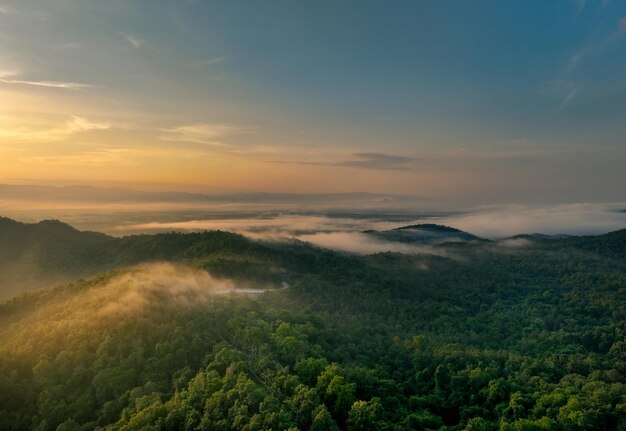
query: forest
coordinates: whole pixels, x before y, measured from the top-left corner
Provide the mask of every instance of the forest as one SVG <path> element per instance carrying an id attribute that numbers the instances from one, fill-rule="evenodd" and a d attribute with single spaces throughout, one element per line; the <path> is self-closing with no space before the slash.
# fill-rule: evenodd
<path id="1" fill-rule="evenodd" d="M 527 235 L 499 241 L 484 240 L 451 228 L 450 232 L 467 240 L 434 244 L 437 253 L 355 255 L 328 250 L 297 241 L 257 241 L 229 232 L 171 233 L 115 238 L 92 232 L 80 232 L 58 221 L 29 225 L 0 218 L 0 256 L 5 274 L 0 280 L 5 300 L 0 303 L 0 429 L 5 430 L 415 430 L 466 431 L 551 430 L 626 430 L 626 229 L 597 236 L 550 237 Z M 48 287 L 24 291 L 19 284 L 25 273 L 57 281 Z M 250 296 L 232 291 L 237 287 L 268 289 L 264 294 Z M 387 235 L 409 242 L 408 234 L 398 230 Z"/>

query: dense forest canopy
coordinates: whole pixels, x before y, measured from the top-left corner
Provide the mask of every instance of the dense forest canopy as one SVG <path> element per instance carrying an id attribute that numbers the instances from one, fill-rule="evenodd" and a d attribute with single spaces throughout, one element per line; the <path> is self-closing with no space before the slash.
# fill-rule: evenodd
<path id="1" fill-rule="evenodd" d="M 114 238 L 97 233 L 80 232 L 62 223 L 47 221 L 32 226 L 0 218 L 0 267 L 3 292 L 19 292 L 24 270 L 34 275 L 24 285 L 42 275 L 73 282 L 20 294 L 0 303 L 0 429 L 5 430 L 339 430 L 626 430 L 626 229 L 595 237 L 555 237 L 527 236 L 498 241 L 481 240 L 458 230 L 424 226 L 395 231 L 402 242 L 419 229 L 454 235 L 456 240 L 435 242 L 436 253 L 355 255 L 331 251 L 295 241 L 260 242 L 227 232 L 175 233 Z M 269 289 L 255 297 L 223 291 L 246 287 Z"/>

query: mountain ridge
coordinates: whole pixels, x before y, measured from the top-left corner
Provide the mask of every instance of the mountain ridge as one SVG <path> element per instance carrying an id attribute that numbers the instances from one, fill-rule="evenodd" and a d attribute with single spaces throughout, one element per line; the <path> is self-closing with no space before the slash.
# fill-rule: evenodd
<path id="1" fill-rule="evenodd" d="M 307 243 L 285 243 L 278 245 L 267 242 L 251 240 L 241 235 L 217 230 L 192 233 L 168 233 L 133 235 L 114 237 L 99 232 L 78 230 L 68 224 L 58 220 L 45 220 L 35 223 L 24 223 L 0 216 L 0 299 L 27 290 L 67 282 L 124 266 L 160 260 L 209 260 L 214 268 L 219 262 L 229 275 L 239 272 L 237 264 L 247 252 L 251 251 L 265 257 L 251 259 L 242 274 L 247 277 L 266 277 L 261 266 L 277 259 L 289 262 L 289 250 L 307 249 L 313 247 Z M 480 245 L 492 242 L 448 226 L 426 224 L 422 225 L 411 225 L 381 232 L 369 231 L 367 235 L 385 240 L 436 246 L 444 253 L 448 246 L 465 243 Z M 554 249 L 568 247 L 605 256 L 621 257 L 626 256 L 626 229 L 596 236 L 584 236 L 534 241 L 542 247 Z M 333 257 L 338 254 L 328 251 Z"/>
<path id="2" fill-rule="evenodd" d="M 367 230 L 362 232 L 382 240 L 404 243 L 413 243 L 433 245 L 441 245 L 453 242 L 490 241 L 456 228 L 439 224 L 425 223 L 423 224 L 415 224 L 403 226 L 384 231 Z"/>
<path id="3" fill-rule="evenodd" d="M 225 429 L 440 430 L 598 429 L 617 431 L 626 423 L 623 345 L 626 261 L 617 259 L 626 229 L 599 236 L 540 241 L 519 247 L 477 242 L 469 246 L 437 246 L 443 255 L 385 253 L 357 256 L 296 243 L 259 242 L 228 232 L 142 235 L 98 240 L 110 246 L 104 255 L 126 265 L 95 276 L 56 287 L 28 292 L 0 304 L 0 430 L 76 430 Z M 211 289 L 244 281 L 254 284 L 288 282 L 290 287 L 253 298 L 211 294 Z M 61 222 L 47 221 L 33 230 L 83 237 Z M 61 258 L 69 249 L 58 243 L 49 258 Z M 153 262 L 131 267 L 131 257 L 146 257 Z M 463 251 L 462 259 L 444 256 L 448 249 Z M 84 256 L 69 254 L 73 263 Z"/>

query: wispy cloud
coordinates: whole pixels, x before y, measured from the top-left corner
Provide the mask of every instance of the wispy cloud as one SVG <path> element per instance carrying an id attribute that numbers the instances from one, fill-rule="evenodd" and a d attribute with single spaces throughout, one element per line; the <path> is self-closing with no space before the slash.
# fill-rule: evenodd
<path id="1" fill-rule="evenodd" d="M 10 9 L 6 6 L 4 5 L 0 5 L 0 14 L 7 14 L 11 13 Z"/>
<path id="2" fill-rule="evenodd" d="M 557 109 L 562 109 L 568 105 L 577 96 L 582 85 L 580 82 L 564 80 L 558 80 L 550 83 L 550 92 L 560 98 L 561 102 Z"/>
<path id="3" fill-rule="evenodd" d="M 409 164 L 416 159 L 410 157 L 381 153 L 363 152 L 353 153 L 355 160 L 348 160 L 337 163 L 342 166 L 369 169 L 384 169 L 403 170 L 410 169 Z"/>
<path id="4" fill-rule="evenodd" d="M 75 166 L 117 166 L 132 165 L 136 163 L 134 156 L 138 156 L 138 151 L 133 149 L 119 148 L 115 149 L 100 149 L 73 154 L 59 155 L 53 155 L 29 157 L 19 160 L 23 163 L 29 163 L 66 166 L 70 167 Z"/>
<path id="5" fill-rule="evenodd" d="M 576 95 L 578 91 L 579 87 L 577 86 L 576 86 L 569 92 L 563 101 L 563 105 L 565 105 L 569 103 Z"/>
<path id="6" fill-rule="evenodd" d="M 208 66 L 218 64 L 224 62 L 226 59 L 222 57 L 216 57 L 209 59 L 205 60 L 196 62 L 190 64 L 190 67 L 197 67 Z"/>
<path id="7" fill-rule="evenodd" d="M 127 42 L 133 47 L 135 48 L 139 48 L 145 43 L 140 38 L 135 35 L 127 33 L 122 33 L 122 35 Z"/>
<path id="8" fill-rule="evenodd" d="M 581 86 L 580 77 L 580 73 L 584 68 L 604 54 L 613 47 L 626 36 L 626 16 L 618 18 L 616 22 L 611 19 L 614 24 L 601 29 L 597 26 L 587 39 L 581 44 L 575 52 L 569 56 L 568 62 L 559 73 L 560 77 L 556 80 L 557 86 L 556 85 L 557 94 L 562 98 L 559 109 L 563 108 L 578 96 Z M 586 1 L 577 0 L 579 13 L 586 5 Z M 598 8 L 597 13 L 601 13 L 608 2 L 604 1 Z M 570 82 L 574 80 L 580 81 L 575 83 Z"/>
<path id="9" fill-rule="evenodd" d="M 193 124 L 174 127 L 160 130 L 164 133 L 158 138 L 167 141 L 188 142 L 209 145 L 226 145 L 219 139 L 229 136 L 247 133 L 251 133 L 251 129 L 239 126 L 227 124 Z"/>
<path id="10" fill-rule="evenodd" d="M 78 83 L 74 82 L 50 81 L 37 81 L 15 80 L 0 78 L 0 82 L 8 84 L 16 84 L 38 86 L 42 87 L 55 88 L 68 89 L 73 90 L 91 87 L 87 84 Z"/>
<path id="11" fill-rule="evenodd" d="M 0 82 L 7 84 L 36 86 L 38 87 L 55 88 L 73 90 L 77 90 L 91 87 L 93 86 L 89 84 L 67 81 L 36 80 L 16 79 L 19 77 L 19 73 L 14 71 L 0 71 Z"/>
<path id="12" fill-rule="evenodd" d="M 58 141 L 76 133 L 101 130 L 105 130 L 111 128 L 111 124 L 107 122 L 100 122 L 92 121 L 82 117 L 76 116 L 72 116 L 61 126 L 44 129 L 34 129 L 31 127 L 13 127 L 9 121 L 5 126 L 0 120 L 0 138 L 17 141 L 26 142 L 43 142 Z"/>
<path id="13" fill-rule="evenodd" d="M 625 16 L 618 19 L 614 27 L 602 37 L 593 37 L 589 39 L 576 51 L 571 55 L 565 73 L 571 73 L 580 65 L 601 53 L 611 45 L 618 41 L 626 35 L 626 16 Z"/>
<path id="14" fill-rule="evenodd" d="M 105 130 L 111 127 L 110 123 L 106 122 L 97 122 L 88 120 L 82 117 L 76 116 L 72 116 L 70 120 L 66 123 L 65 130 L 69 133 L 81 132 L 85 131 L 96 130 Z"/>
<path id="15" fill-rule="evenodd" d="M 581 84 L 579 83 L 569 83 L 569 85 L 565 85 L 561 90 L 563 94 L 563 99 L 560 107 L 563 108 L 568 104 L 575 98 L 579 91 Z"/>
<path id="16" fill-rule="evenodd" d="M 364 169 L 391 170 L 412 170 L 411 164 L 419 159 L 412 157 L 382 153 L 366 152 L 351 153 L 352 159 L 335 161 L 271 161 L 272 163 L 289 164 L 297 164 L 320 165 L 334 166 Z"/>

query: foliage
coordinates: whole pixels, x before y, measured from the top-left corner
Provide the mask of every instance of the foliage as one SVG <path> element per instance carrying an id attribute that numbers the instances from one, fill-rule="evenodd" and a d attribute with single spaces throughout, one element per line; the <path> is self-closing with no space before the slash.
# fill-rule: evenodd
<path id="1" fill-rule="evenodd" d="M 626 265 L 619 245 L 623 232 L 592 238 L 541 239 L 513 249 L 486 242 L 443 245 L 448 257 L 386 253 L 360 257 L 332 252 L 297 243 L 274 244 L 254 242 L 237 235 L 213 232 L 187 235 L 173 234 L 102 240 L 104 254 L 116 250 L 116 261 L 131 264 L 141 255 L 150 260 L 174 260 L 247 285 L 289 283 L 289 289 L 270 292 L 257 299 L 235 296 L 205 296 L 192 292 L 189 300 L 172 300 L 168 290 L 143 292 L 141 306 L 129 308 L 128 284 L 118 282 L 127 270 L 119 270 L 88 280 L 22 295 L 0 305 L 0 430 L 80 430 L 297 430 L 617 430 L 626 428 Z"/>

